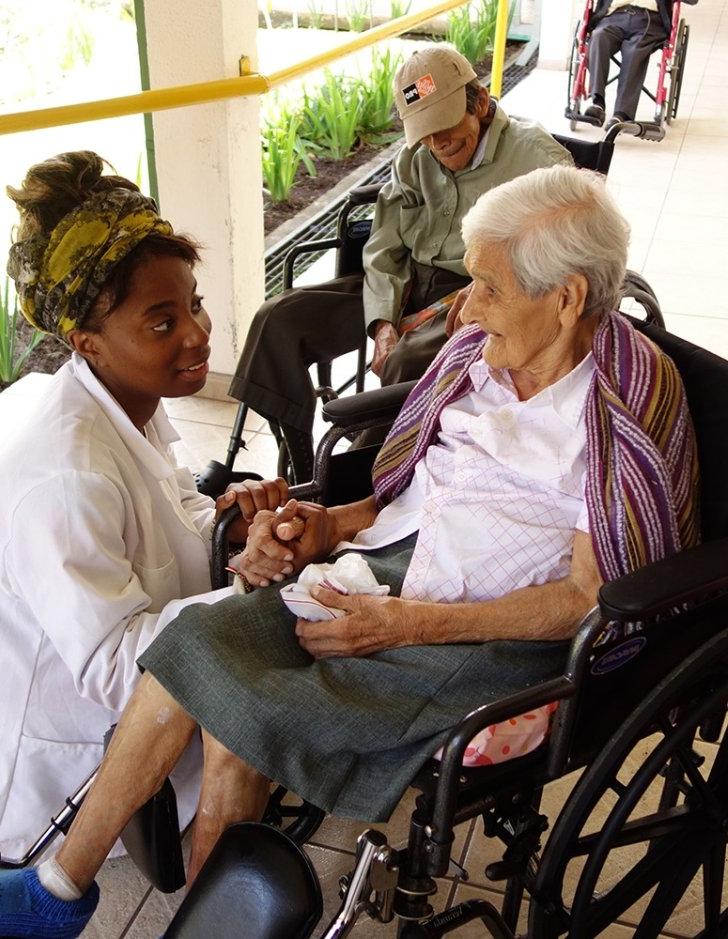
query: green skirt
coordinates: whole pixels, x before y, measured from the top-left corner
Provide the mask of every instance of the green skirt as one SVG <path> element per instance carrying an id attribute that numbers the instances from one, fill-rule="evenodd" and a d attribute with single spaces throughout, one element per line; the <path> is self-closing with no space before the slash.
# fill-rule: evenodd
<path id="1" fill-rule="evenodd" d="M 326 811 L 341 816 L 385 822 L 418 770 L 442 744 L 451 728 L 476 707 L 562 673 L 569 643 L 542 641 L 494 641 L 484 643 L 405 647 L 362 658 L 313 659 L 296 641 L 295 619 L 280 599 L 280 584 L 246 594 L 231 596 L 213 605 L 197 604 L 187 607 L 161 634 L 139 660 L 205 729 L 232 751 L 273 780 Z M 416 535 L 365 555 L 378 582 L 390 584 L 392 595 L 399 595 L 416 541 Z"/>

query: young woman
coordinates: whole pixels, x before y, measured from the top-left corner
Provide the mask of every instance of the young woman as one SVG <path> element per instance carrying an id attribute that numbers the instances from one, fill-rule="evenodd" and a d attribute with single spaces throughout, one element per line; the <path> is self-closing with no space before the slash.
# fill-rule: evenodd
<path id="1" fill-rule="evenodd" d="M 20 221 L 8 264 L 25 316 L 37 327 L 64 340 L 74 353 L 55 376 L 43 401 L 18 433 L 0 446 L 0 622 L 2 626 L 4 675 L 0 688 L 0 851 L 6 858 L 21 855 L 48 820 L 101 760 L 103 736 L 123 708 L 140 674 L 135 661 L 191 596 L 209 603 L 221 593 L 210 594 L 209 551 L 216 504 L 196 491 L 191 472 L 176 465 L 169 445 L 178 438 L 164 412 L 160 398 L 190 395 L 204 387 L 208 370 L 210 324 L 193 272 L 199 248 L 158 216 L 155 205 L 128 180 L 104 173 L 104 161 L 92 152 L 63 154 L 31 168 L 20 189 L 7 189 L 19 209 Z M 280 505 L 288 495 L 284 481 L 241 487 L 237 497 L 245 514 Z M 190 752 L 177 774 L 180 822 L 188 822 L 195 808 L 198 754 Z"/>

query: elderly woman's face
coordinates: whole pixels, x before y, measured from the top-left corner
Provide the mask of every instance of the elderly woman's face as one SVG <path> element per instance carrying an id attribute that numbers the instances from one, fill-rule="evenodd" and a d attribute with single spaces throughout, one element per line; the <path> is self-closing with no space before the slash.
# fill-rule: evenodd
<path id="1" fill-rule="evenodd" d="M 489 335 L 483 351 L 483 358 L 490 367 L 500 369 L 530 370 L 538 367 L 558 338 L 561 328 L 559 297 L 560 290 L 555 290 L 543 297 L 534 300 L 523 293 L 513 275 L 507 253 L 502 246 L 488 243 L 478 243 L 468 249 L 465 256 L 465 265 L 473 280 L 473 287 L 461 314 L 463 324 L 476 324 Z"/>

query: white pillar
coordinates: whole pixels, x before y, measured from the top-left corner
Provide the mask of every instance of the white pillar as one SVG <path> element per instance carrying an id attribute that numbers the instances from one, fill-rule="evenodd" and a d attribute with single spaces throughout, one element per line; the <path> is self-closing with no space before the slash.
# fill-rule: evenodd
<path id="1" fill-rule="evenodd" d="M 227 389 L 227 378 L 234 369 L 253 314 L 263 299 L 264 288 L 262 187 L 259 124 L 259 99 L 252 96 L 154 113 L 155 148 L 161 212 L 178 231 L 192 234 L 203 246 L 203 262 L 198 269 L 198 282 L 213 323 L 211 370 L 206 393 L 216 398 Z M 256 68 L 257 7 L 252 0 L 144 0 L 151 88 L 157 88 L 238 76 L 240 55 L 248 55 Z"/>
<path id="2" fill-rule="evenodd" d="M 573 42 L 574 28 L 584 9 L 584 0 L 541 0 L 539 57 L 538 62 L 539 68 L 562 70 L 568 67 Z"/>

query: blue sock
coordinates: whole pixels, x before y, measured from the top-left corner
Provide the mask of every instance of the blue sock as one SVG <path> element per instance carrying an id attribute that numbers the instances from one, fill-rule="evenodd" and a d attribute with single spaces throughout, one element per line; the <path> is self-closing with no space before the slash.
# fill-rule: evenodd
<path id="1" fill-rule="evenodd" d="M 95 882 L 80 900 L 68 901 L 60 900 L 40 885 L 35 869 L 27 868 L 0 872 L 0 937 L 35 937 L 39 939 L 74 939 L 82 932 L 96 909 L 99 898 L 99 889 Z"/>

